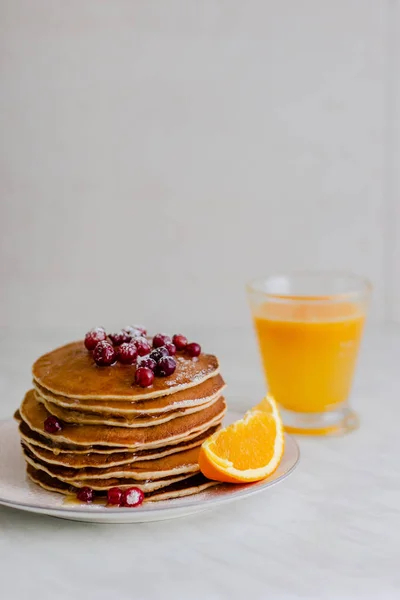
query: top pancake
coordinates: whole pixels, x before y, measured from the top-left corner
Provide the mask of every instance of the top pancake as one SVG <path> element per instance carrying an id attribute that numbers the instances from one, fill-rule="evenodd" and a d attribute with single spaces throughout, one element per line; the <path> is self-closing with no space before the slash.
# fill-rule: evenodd
<path id="1" fill-rule="evenodd" d="M 188 358 L 182 355 L 175 356 L 177 364 L 176 372 L 168 377 L 156 377 L 153 384 L 150 388 L 144 389 L 134 384 L 135 373 L 136 369 L 135 365 L 125 365 L 118 363 L 108 367 L 98 367 L 82 341 L 77 341 L 58 348 L 40 357 L 34 364 L 32 370 L 34 380 L 42 387 L 58 395 L 79 399 L 128 400 L 132 402 L 165 396 L 197 385 L 216 375 L 219 371 L 218 359 L 214 355 L 202 354 L 196 359 Z"/>

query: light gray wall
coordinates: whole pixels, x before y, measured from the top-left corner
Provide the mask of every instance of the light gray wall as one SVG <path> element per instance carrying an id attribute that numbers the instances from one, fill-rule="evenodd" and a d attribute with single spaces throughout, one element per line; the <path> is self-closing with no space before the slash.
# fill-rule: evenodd
<path id="1" fill-rule="evenodd" d="M 206 326 L 241 324 L 248 318 L 243 285 L 251 276 L 293 268 L 340 268 L 367 274 L 376 284 L 372 316 L 376 321 L 400 316 L 396 301 L 400 294 L 395 272 L 400 262 L 400 250 L 395 241 L 396 226 L 400 234 L 400 216 L 395 195 L 394 143 L 394 85 L 390 85 L 395 68 L 389 42 L 396 29 L 397 3 L 390 0 L 203 0 L 112 0 L 2 0 L 0 7 L 0 244 L 0 325 L 90 325 L 144 321 L 168 329 L 193 322 Z"/>
<path id="2" fill-rule="evenodd" d="M 389 79 L 388 91 L 387 150 L 388 169 L 387 186 L 388 210 L 387 233 L 387 257 L 388 267 L 386 276 L 388 283 L 389 314 L 396 322 L 400 324 L 400 0 L 393 0 L 390 4 L 390 12 L 388 44 L 389 48 L 389 65 L 388 72 L 393 73 L 393 77 Z"/>

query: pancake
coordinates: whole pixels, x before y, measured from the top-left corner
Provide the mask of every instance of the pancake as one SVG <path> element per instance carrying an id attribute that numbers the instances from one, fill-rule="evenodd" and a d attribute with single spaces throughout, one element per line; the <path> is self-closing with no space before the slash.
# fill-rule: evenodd
<path id="1" fill-rule="evenodd" d="M 37 432 L 42 436 L 51 440 L 81 446 L 91 446 L 95 445 L 130 448 L 143 450 L 163 447 L 193 438 L 204 432 L 212 426 L 220 423 L 226 410 L 226 404 L 224 398 L 220 398 L 209 407 L 189 415 L 176 418 L 169 422 L 151 427 L 131 429 L 122 427 L 115 427 L 103 425 L 88 425 L 84 426 L 69 424 L 64 424 L 63 429 L 56 434 L 51 434 L 45 431 L 43 423 L 50 415 L 45 406 L 36 399 L 34 390 L 30 390 L 26 395 L 20 407 L 20 415 L 32 430 Z"/>
<path id="2" fill-rule="evenodd" d="M 190 495 L 217 484 L 201 475 L 198 461 L 201 444 L 220 427 L 227 407 L 222 392 L 226 386 L 219 372 L 218 360 L 214 355 L 201 353 L 198 357 L 190 357 L 188 353 L 178 351 L 175 356 L 176 370 L 169 376 L 156 376 L 149 387 L 143 388 L 135 383 L 137 364 L 125 365 L 118 361 L 107 367 L 98 366 L 82 341 L 67 344 L 40 357 L 34 364 L 32 370 L 34 389 L 27 392 L 18 411 L 14 415 L 18 422 L 22 450 L 27 467 L 27 477 L 45 489 L 75 496 L 84 486 L 92 489 L 97 497 L 106 499 L 108 490 L 113 487 L 124 489 L 134 486 L 144 491 L 147 502 Z"/>
<path id="3" fill-rule="evenodd" d="M 197 474 L 192 477 L 146 495 L 145 502 L 151 502 L 167 500 L 197 494 L 211 487 L 214 487 L 221 484 L 216 481 L 209 480 L 201 474 Z"/>
<path id="4" fill-rule="evenodd" d="M 136 415 L 157 415 L 183 408 L 187 408 L 207 404 L 212 400 L 221 395 L 225 387 L 225 383 L 223 379 L 219 374 L 194 387 L 188 388 L 169 395 L 151 399 L 133 402 L 121 400 L 105 401 L 94 399 L 83 399 L 71 398 L 55 394 L 46 389 L 34 381 L 33 384 L 38 394 L 46 400 L 63 408 L 104 415 L 109 414 L 125 415 L 130 417 Z"/>
<path id="5" fill-rule="evenodd" d="M 190 495 L 198 493 L 210 487 L 218 485 L 218 482 L 207 480 L 202 474 L 197 474 L 188 478 L 152 492 L 146 493 L 145 502 L 151 502 L 161 500 L 166 500 Z M 36 484 L 49 491 L 61 493 L 69 496 L 76 493 L 79 489 L 71 485 L 60 481 L 48 475 L 43 471 L 35 469 L 33 466 L 28 464 L 27 467 L 27 477 Z M 97 492 L 100 497 L 104 496 L 105 492 Z"/>
<path id="6" fill-rule="evenodd" d="M 105 491 L 112 487 L 119 487 L 123 489 L 133 486 L 137 487 L 145 493 L 160 489 L 169 485 L 185 479 L 192 476 L 192 474 L 183 474 L 152 480 L 148 480 L 144 481 L 133 478 L 120 478 L 97 479 L 93 478 L 89 480 L 81 479 L 70 480 L 61 476 L 52 476 L 53 478 L 78 488 L 86 487 L 90 487 L 94 490 Z M 41 470 L 49 475 L 45 466 L 37 462 L 29 456 L 25 454 L 24 456 L 27 463 L 37 470 Z"/>
<path id="7" fill-rule="evenodd" d="M 34 449 L 34 453 L 40 458 L 52 464 L 59 464 L 62 466 L 68 466 L 72 456 L 79 467 L 95 467 L 99 464 L 102 465 L 106 455 L 110 464 L 124 464 L 138 460 L 150 460 L 156 458 L 160 458 L 171 454 L 177 452 L 201 445 L 206 438 L 210 436 L 219 429 L 219 425 L 213 426 L 190 440 L 184 441 L 172 446 L 161 447 L 157 449 L 149 450 L 137 450 L 99 446 L 85 447 L 68 444 L 60 444 L 56 446 L 56 442 L 42 436 L 36 432 L 32 431 L 26 423 L 21 421 L 19 428 L 22 443 Z"/>
<path id="8" fill-rule="evenodd" d="M 194 359 L 178 354 L 175 357 L 177 364 L 176 370 L 170 377 L 156 377 L 151 388 L 144 389 L 133 384 L 136 370 L 136 366 L 117 363 L 109 367 L 97 367 L 91 355 L 86 349 L 82 341 L 70 343 L 40 357 L 34 364 L 32 370 L 33 378 L 39 385 L 55 394 L 77 399 L 122 400 L 128 400 L 132 402 L 174 394 L 181 390 L 196 386 L 219 373 L 218 359 L 214 355 L 203 354 Z"/>
<path id="9" fill-rule="evenodd" d="M 178 417 L 194 413 L 206 408 L 215 402 L 218 398 L 213 399 L 205 404 L 198 406 L 180 409 L 158 415 L 136 415 L 130 417 L 111 414 L 103 415 L 95 413 L 87 413 L 77 410 L 69 410 L 61 407 L 40 397 L 37 393 L 35 393 L 36 399 L 44 404 L 49 413 L 56 416 L 65 422 L 84 425 L 106 425 L 131 428 L 146 427 L 162 424 L 172 420 Z"/>
<path id="10" fill-rule="evenodd" d="M 74 468 L 74 464 L 68 467 L 49 464 L 35 456 L 33 452 L 28 448 L 24 446 L 23 450 L 26 457 L 31 460 L 30 464 L 39 467 L 51 476 L 59 479 L 70 481 L 96 479 L 105 479 L 116 478 L 120 479 L 133 478 L 140 481 L 145 480 L 156 480 L 183 474 L 199 472 L 198 458 L 201 447 L 199 447 L 173 454 L 168 457 L 145 461 L 138 461 L 132 464 L 121 465 L 101 468 Z"/>

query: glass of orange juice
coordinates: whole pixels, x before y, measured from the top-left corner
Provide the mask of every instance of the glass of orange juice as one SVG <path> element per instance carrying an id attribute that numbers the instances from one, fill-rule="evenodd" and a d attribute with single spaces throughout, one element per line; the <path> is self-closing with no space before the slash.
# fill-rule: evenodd
<path id="1" fill-rule="evenodd" d="M 340 434 L 355 428 L 358 422 L 356 415 L 350 408 L 348 401 L 371 290 L 370 282 L 361 277 L 345 273 L 325 272 L 298 272 L 292 274 L 271 276 L 253 281 L 247 287 L 250 304 L 267 384 L 269 391 L 279 403 L 283 420 L 286 430 L 297 433 L 318 434 Z"/>

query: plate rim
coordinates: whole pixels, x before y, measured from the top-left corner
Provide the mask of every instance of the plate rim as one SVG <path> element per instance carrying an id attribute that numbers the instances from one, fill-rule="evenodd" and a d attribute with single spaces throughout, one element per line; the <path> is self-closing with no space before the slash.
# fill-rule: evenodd
<path id="1" fill-rule="evenodd" d="M 150 503 L 146 503 L 139 507 L 133 512 L 129 507 L 108 508 L 101 505 L 90 505 L 90 508 L 85 506 L 66 506 L 52 507 L 48 505 L 42 506 L 38 506 L 34 504 L 25 502 L 13 502 L 0 496 L 0 505 L 12 508 L 43 514 L 57 513 L 65 515 L 72 514 L 89 516 L 100 515 L 117 515 L 132 514 L 145 516 L 146 514 L 155 514 L 165 512 L 170 512 L 193 508 L 199 511 L 225 504 L 246 497 L 273 486 L 290 476 L 297 467 L 300 461 L 301 455 L 299 445 L 296 439 L 291 435 L 284 431 L 285 441 L 285 449 L 287 440 L 290 440 L 296 455 L 293 464 L 281 475 L 270 482 L 266 481 L 266 486 L 255 485 L 261 483 L 263 480 L 249 484 L 245 484 L 233 494 L 201 501 L 195 502 L 177 498 Z M 6 425 L 16 423 L 12 417 L 0 420 L 0 430 Z M 163 506 L 164 502 L 177 502 L 167 506 Z M 46 491 L 50 494 L 58 494 L 52 491 L 40 489 Z M 238 412 L 232 409 L 230 412 Z M 188 497 L 193 498 L 194 494 Z"/>

